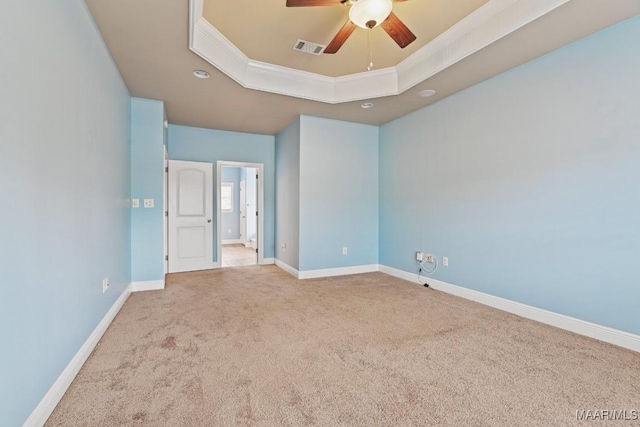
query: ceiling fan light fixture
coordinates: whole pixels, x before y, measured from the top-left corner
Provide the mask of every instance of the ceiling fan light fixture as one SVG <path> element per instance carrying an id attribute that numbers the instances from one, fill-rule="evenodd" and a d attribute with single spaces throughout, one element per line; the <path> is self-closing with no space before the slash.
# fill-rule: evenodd
<path id="1" fill-rule="evenodd" d="M 349 10 L 349 18 L 353 23 L 362 28 L 371 29 L 381 24 L 390 14 L 392 10 L 392 0 L 357 0 Z"/>

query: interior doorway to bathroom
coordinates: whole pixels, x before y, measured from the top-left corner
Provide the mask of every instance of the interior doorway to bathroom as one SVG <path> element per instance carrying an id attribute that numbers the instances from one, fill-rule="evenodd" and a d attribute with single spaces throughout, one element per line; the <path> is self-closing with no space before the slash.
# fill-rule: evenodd
<path id="1" fill-rule="evenodd" d="M 219 204 L 219 250 L 219 267 L 235 267 L 259 264 L 260 256 L 260 227 L 259 223 L 262 188 L 260 180 L 261 165 L 232 162 L 219 162 Z"/>

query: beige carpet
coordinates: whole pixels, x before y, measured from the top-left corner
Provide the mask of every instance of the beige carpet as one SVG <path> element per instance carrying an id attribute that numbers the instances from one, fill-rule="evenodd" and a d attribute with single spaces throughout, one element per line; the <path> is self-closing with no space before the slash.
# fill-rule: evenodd
<path id="1" fill-rule="evenodd" d="M 130 297 L 52 415 L 47 426 L 111 426 L 134 425 L 163 426 L 307 426 L 495 426 L 638 425 L 638 421 L 576 422 L 576 410 L 640 410 L 640 354 L 576 335 L 378 273 L 313 280 L 298 281 L 274 266 L 229 268 L 214 271 L 169 275 L 166 290 L 137 293 Z"/>

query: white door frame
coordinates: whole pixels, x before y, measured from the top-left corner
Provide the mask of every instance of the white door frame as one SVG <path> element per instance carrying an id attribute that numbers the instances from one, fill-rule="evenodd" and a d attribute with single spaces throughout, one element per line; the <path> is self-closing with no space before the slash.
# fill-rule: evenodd
<path id="1" fill-rule="evenodd" d="M 247 236 L 246 228 L 247 222 L 247 215 L 246 192 L 246 187 L 247 179 L 240 181 L 239 185 L 240 205 L 240 210 L 239 214 L 240 216 L 239 220 L 240 224 L 240 241 L 246 248 Z"/>
<path id="2" fill-rule="evenodd" d="M 168 241 L 168 168 L 169 162 L 167 150 L 166 145 L 163 145 L 164 149 L 164 164 L 163 187 L 163 256 L 163 267 L 165 276 L 168 272 L 168 256 L 169 252 Z"/>
<path id="3" fill-rule="evenodd" d="M 259 177 L 256 188 L 257 192 L 257 209 L 259 213 L 257 219 L 258 235 L 258 265 L 264 264 L 264 172 L 263 174 L 264 165 L 261 163 L 237 162 L 233 161 L 221 161 L 217 161 L 216 186 L 216 215 L 218 219 L 216 222 L 217 230 L 216 236 L 217 244 L 217 267 L 222 268 L 222 232 L 221 219 L 222 215 L 221 208 L 221 181 L 222 167 L 238 167 L 255 168 Z"/>

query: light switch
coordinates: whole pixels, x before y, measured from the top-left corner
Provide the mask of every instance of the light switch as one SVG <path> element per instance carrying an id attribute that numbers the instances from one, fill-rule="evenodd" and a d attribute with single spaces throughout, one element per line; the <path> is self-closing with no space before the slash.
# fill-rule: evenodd
<path id="1" fill-rule="evenodd" d="M 144 199 L 144 208 L 154 208 L 154 199 Z"/>
<path id="2" fill-rule="evenodd" d="M 135 198 L 137 199 L 132 199 L 132 208 L 139 208 L 140 204 L 139 203 L 139 199 Z"/>

